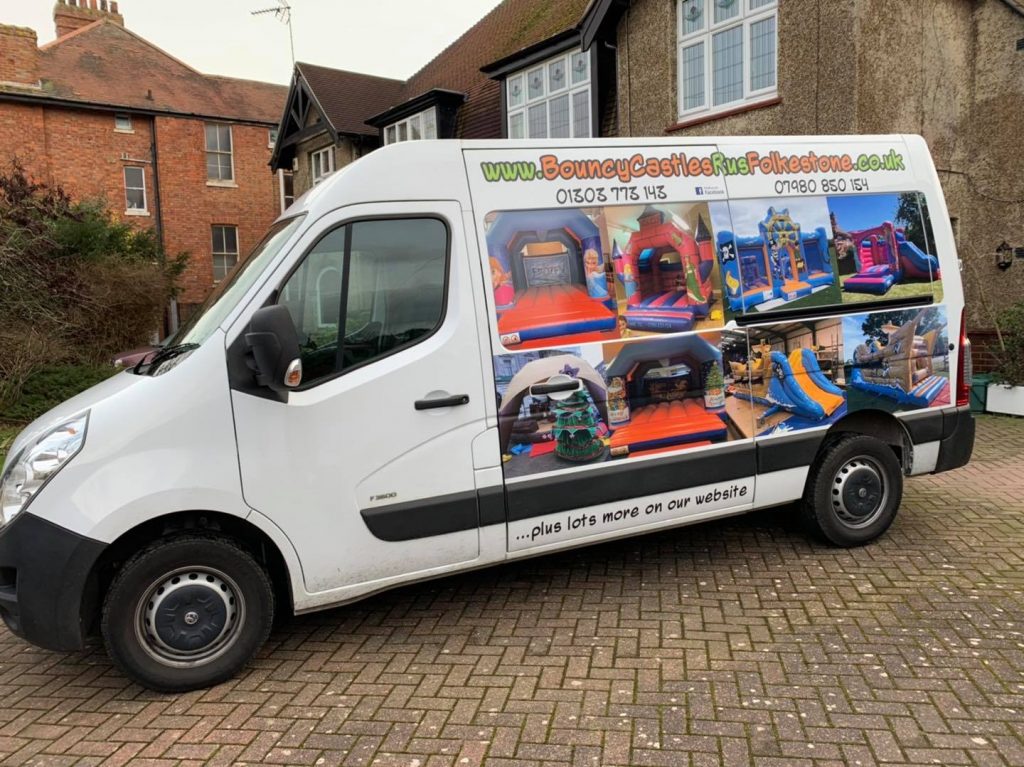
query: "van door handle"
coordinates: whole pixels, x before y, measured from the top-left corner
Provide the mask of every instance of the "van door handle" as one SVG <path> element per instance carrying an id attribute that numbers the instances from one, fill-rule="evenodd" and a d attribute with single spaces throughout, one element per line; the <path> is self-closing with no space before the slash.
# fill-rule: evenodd
<path id="1" fill-rule="evenodd" d="M 415 401 L 414 406 L 416 410 L 425 410 L 466 405 L 471 401 L 468 393 L 439 398 L 423 399 Z"/>
<path id="2" fill-rule="evenodd" d="M 550 383 L 540 383 L 532 385 L 528 392 L 533 395 L 544 395 L 561 392 L 574 391 L 580 388 L 580 382 L 577 378 L 569 381 Z"/>

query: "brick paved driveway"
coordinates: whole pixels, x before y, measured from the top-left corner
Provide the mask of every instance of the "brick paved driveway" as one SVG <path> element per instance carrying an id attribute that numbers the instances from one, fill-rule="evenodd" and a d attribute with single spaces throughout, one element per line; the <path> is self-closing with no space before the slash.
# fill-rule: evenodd
<path id="1" fill-rule="evenodd" d="M 886 763 L 1024 765 L 1024 420 L 984 418 L 974 463 L 959 472 L 911 481 L 897 524 L 883 541 L 862 550 L 840 551 L 809 544 L 798 531 L 770 512 L 563 554 L 392 592 L 348 608 L 292 620 L 278 630 L 248 675 L 215 689 L 176 697 L 153 695 L 127 683 L 112 670 L 99 648 L 70 658 L 32 649 L 4 632 L 0 636 L 0 760 L 4 764 L 143 764 L 474 765 L 694 765 Z"/>

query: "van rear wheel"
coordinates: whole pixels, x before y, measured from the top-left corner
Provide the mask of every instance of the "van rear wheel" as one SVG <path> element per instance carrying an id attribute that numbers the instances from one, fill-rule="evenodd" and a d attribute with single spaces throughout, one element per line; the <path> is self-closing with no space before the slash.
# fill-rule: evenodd
<path id="1" fill-rule="evenodd" d="M 852 547 L 866 544 L 883 534 L 894 520 L 902 499 L 903 473 L 897 457 L 888 445 L 868 435 L 848 435 L 829 444 L 820 455 L 809 475 L 802 503 L 802 517 L 810 532 L 836 546 Z"/>
<path id="2" fill-rule="evenodd" d="M 274 610 L 273 590 L 267 573 L 249 553 L 227 538 L 201 535 L 185 535 L 155 542 L 124 563 L 107 592 L 102 615 L 102 631 L 109 655 L 125 674 L 145 687 L 160 692 L 179 692 L 213 685 L 236 675 L 260 648 L 270 633 Z"/>

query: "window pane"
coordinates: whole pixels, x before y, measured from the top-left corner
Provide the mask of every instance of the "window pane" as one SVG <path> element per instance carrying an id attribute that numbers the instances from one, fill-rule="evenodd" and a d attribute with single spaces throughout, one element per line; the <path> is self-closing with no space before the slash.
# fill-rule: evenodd
<path id="1" fill-rule="evenodd" d="M 217 126 L 213 125 L 205 125 L 206 145 L 206 149 L 209 151 L 214 151 L 218 149 L 217 138 Z"/>
<path id="2" fill-rule="evenodd" d="M 132 130 L 132 120 L 130 116 L 126 115 L 115 115 L 115 129 L 120 130 L 128 131 Z"/>
<path id="3" fill-rule="evenodd" d="M 231 154 L 219 154 L 220 164 L 220 179 L 229 181 L 233 179 L 232 163 Z"/>
<path id="4" fill-rule="evenodd" d="M 281 303 L 289 309 L 299 335 L 306 384 L 387 354 L 434 331 L 443 316 L 447 261 L 447 231 L 441 222 L 431 219 L 361 221 L 351 226 L 350 252 L 345 259 L 345 226 L 333 231 L 321 240 L 306 257 L 281 290 Z M 345 264 L 348 268 L 343 327 L 339 330 L 342 276 Z M 339 365 L 339 335 L 345 336 Z"/>
<path id="5" fill-rule="evenodd" d="M 509 116 L 509 138 L 516 139 L 524 138 L 524 112 L 519 112 Z"/>
<path id="6" fill-rule="evenodd" d="M 776 17 L 772 16 L 761 21 L 753 23 L 750 28 L 751 40 L 750 46 L 751 90 L 758 90 L 775 86 L 776 82 Z"/>
<path id="7" fill-rule="evenodd" d="M 720 105 L 743 99 L 743 30 L 741 25 L 712 36 L 712 51 L 713 105 Z"/>
<path id="8" fill-rule="evenodd" d="M 528 80 L 528 97 L 530 100 L 544 96 L 544 68 L 538 68 L 529 72 L 527 76 Z"/>
<path id="9" fill-rule="evenodd" d="M 219 135 L 219 147 L 221 151 L 230 152 L 232 148 L 231 134 L 231 130 L 230 126 L 220 126 L 218 131 Z"/>
<path id="10" fill-rule="evenodd" d="M 396 139 L 396 127 L 393 125 L 387 127 L 385 137 L 385 144 L 391 144 L 395 143 Z"/>
<path id="11" fill-rule="evenodd" d="M 573 136 L 579 138 L 586 138 L 591 136 L 590 97 L 590 90 L 585 90 L 573 94 Z"/>
<path id="12" fill-rule="evenodd" d="M 542 103 L 529 108 L 529 138 L 547 138 L 547 107 L 546 103 Z"/>
<path id="13" fill-rule="evenodd" d="M 280 303 L 288 308 L 298 333 L 305 380 L 309 382 L 335 373 L 339 330 L 341 276 L 344 258 L 345 227 L 339 227 L 321 239 L 307 255 L 283 288 Z"/>
<path id="14" fill-rule="evenodd" d="M 549 92 L 555 92 L 563 89 L 567 86 L 565 69 L 566 65 L 565 59 L 560 58 L 548 64 L 548 86 Z"/>
<path id="15" fill-rule="evenodd" d="M 749 7 L 751 11 L 756 10 L 765 7 L 773 5 L 775 2 L 775 0 L 749 0 Z"/>
<path id="16" fill-rule="evenodd" d="M 224 253 L 224 234 L 223 227 L 219 226 L 212 226 L 212 253 Z"/>
<path id="17" fill-rule="evenodd" d="M 513 107 L 520 106 L 523 101 L 523 75 L 518 75 L 508 80 L 508 106 Z"/>
<path id="18" fill-rule="evenodd" d="M 237 235 L 237 227 L 224 227 L 224 232 L 225 252 L 237 254 L 238 252 Z"/>
<path id="19" fill-rule="evenodd" d="M 398 141 L 406 141 L 408 138 L 408 125 L 406 122 L 398 123 Z"/>
<path id="20" fill-rule="evenodd" d="M 714 11 L 714 23 L 722 22 L 739 16 L 742 10 L 742 0 L 712 0 Z"/>
<path id="21" fill-rule="evenodd" d="M 145 210 L 146 207 L 144 191 L 141 189 L 126 189 L 126 201 L 128 210 Z"/>
<path id="22" fill-rule="evenodd" d="M 278 136 L 278 129 L 274 128 L 268 130 L 268 143 L 270 147 L 275 147 L 277 142 Z"/>
<path id="23" fill-rule="evenodd" d="M 577 52 L 572 54 L 571 60 L 572 74 L 572 83 L 576 84 L 584 82 L 589 79 L 589 53 L 585 52 Z"/>
<path id="24" fill-rule="evenodd" d="M 436 110 L 432 108 L 423 113 L 423 139 L 437 139 Z"/>
<path id="25" fill-rule="evenodd" d="M 682 35 L 688 35 L 699 31 L 704 28 L 705 18 L 705 14 L 704 10 L 705 0 L 684 0 L 681 5 L 682 29 Z"/>
<path id="26" fill-rule="evenodd" d="M 125 183 L 127 187 L 136 188 L 141 188 L 143 185 L 143 169 L 136 167 L 125 167 L 124 170 Z"/>
<path id="27" fill-rule="evenodd" d="M 551 138 L 561 138 L 570 136 L 570 116 L 569 95 L 564 95 L 550 100 L 550 130 L 549 134 Z"/>
<path id="28" fill-rule="evenodd" d="M 705 91 L 705 42 L 701 42 L 683 49 L 682 54 L 682 110 L 686 111 L 704 106 L 706 102 Z"/>
<path id="29" fill-rule="evenodd" d="M 410 137 L 411 140 L 418 140 L 422 138 L 420 115 L 411 116 L 409 123 Z"/>
<path id="30" fill-rule="evenodd" d="M 447 233 L 443 223 L 432 219 L 401 221 L 376 221 L 360 222 L 353 225 L 344 335 L 343 369 L 387 354 L 397 347 L 427 335 L 438 325 L 444 312 Z"/>

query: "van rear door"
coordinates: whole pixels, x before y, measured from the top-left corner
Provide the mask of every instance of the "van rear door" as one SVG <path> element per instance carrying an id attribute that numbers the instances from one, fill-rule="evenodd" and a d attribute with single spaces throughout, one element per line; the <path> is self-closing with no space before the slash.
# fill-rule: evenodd
<path id="1" fill-rule="evenodd" d="M 484 386 L 461 209 L 457 202 L 354 205 L 327 216 L 299 248 L 303 255 L 278 277 L 278 302 L 288 306 L 299 332 L 304 370 L 303 384 L 283 402 L 256 392 L 234 391 L 233 398 L 244 496 L 249 505 L 275 522 L 295 545 L 309 593 L 346 588 L 359 594 L 400 576 L 408 577 L 475 560 L 479 553 L 479 531 L 471 443 L 485 428 Z"/>

